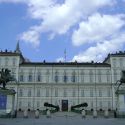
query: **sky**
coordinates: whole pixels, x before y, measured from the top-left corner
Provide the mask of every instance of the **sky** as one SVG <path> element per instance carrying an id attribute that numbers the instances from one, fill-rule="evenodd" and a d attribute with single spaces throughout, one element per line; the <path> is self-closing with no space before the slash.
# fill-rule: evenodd
<path id="1" fill-rule="evenodd" d="M 52 62 L 65 61 L 69 62 L 73 61 L 84 62 L 89 62 L 93 61 L 102 62 L 106 58 L 107 54 L 125 50 L 125 0 L 0 0 L 0 50 L 8 49 L 9 51 L 14 50 L 18 41 L 19 41 L 21 50 L 24 57 L 36 62 L 40 62 L 44 60 L 48 62 Z"/>

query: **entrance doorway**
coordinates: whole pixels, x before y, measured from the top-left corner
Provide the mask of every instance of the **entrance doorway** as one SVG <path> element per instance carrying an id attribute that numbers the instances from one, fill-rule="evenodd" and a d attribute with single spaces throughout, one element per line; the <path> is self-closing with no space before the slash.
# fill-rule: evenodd
<path id="1" fill-rule="evenodd" d="M 68 111 L 68 100 L 62 100 L 62 111 Z"/>

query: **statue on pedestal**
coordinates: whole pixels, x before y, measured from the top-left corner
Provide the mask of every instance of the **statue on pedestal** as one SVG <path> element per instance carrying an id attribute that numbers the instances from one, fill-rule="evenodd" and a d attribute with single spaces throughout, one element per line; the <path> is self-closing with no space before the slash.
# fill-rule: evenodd
<path id="1" fill-rule="evenodd" d="M 6 84 L 11 81 L 16 81 L 14 77 L 12 76 L 10 72 L 12 72 L 10 70 L 6 68 L 7 69 L 2 68 L 2 70 L 0 72 L 0 84 L 2 84 L 4 86 L 1 88 L 5 89 L 6 88 Z"/>

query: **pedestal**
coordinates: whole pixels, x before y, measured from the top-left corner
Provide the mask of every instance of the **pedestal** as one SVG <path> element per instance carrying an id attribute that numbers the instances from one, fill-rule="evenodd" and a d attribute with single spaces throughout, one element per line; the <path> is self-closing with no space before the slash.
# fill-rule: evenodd
<path id="1" fill-rule="evenodd" d="M 125 117 L 125 90 L 118 90 L 116 91 L 117 99 L 117 117 Z"/>
<path id="2" fill-rule="evenodd" d="M 0 117 L 12 117 L 10 116 L 14 115 L 15 110 L 14 112 L 14 106 L 15 96 L 16 92 L 14 90 L 4 89 L 0 88 Z"/>

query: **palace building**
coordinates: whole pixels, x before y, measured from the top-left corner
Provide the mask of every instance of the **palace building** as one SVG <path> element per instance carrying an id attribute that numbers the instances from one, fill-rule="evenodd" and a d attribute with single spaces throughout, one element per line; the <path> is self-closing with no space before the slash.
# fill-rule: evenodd
<path id="1" fill-rule="evenodd" d="M 122 71 L 125 70 L 125 52 L 121 51 L 113 54 L 108 54 L 107 58 L 101 63 L 93 62 L 81 62 L 83 63 L 75 62 L 45 62 L 47 61 L 39 62 L 31 62 L 23 57 L 18 43 L 16 47 L 15 51 L 11 52 L 6 50 L 4 51 L 0 51 L 0 70 L 3 68 L 7 68 L 11 70 L 12 75 L 17 79 L 17 82 L 11 82 L 7 84 L 7 88 L 16 90 L 15 103 L 17 110 L 22 109 L 22 110 L 27 109 L 34 110 L 38 109 L 42 110 L 45 109 L 44 104 L 46 102 L 56 105 L 59 105 L 61 111 L 71 111 L 71 106 L 79 104 L 86 102 L 88 105 L 87 110 L 97 109 L 98 110 L 102 109 L 103 110 L 108 109 L 112 110 L 116 109 L 117 103 L 117 97 L 116 99 L 114 84 L 115 86 L 116 81 L 120 79 Z"/>

